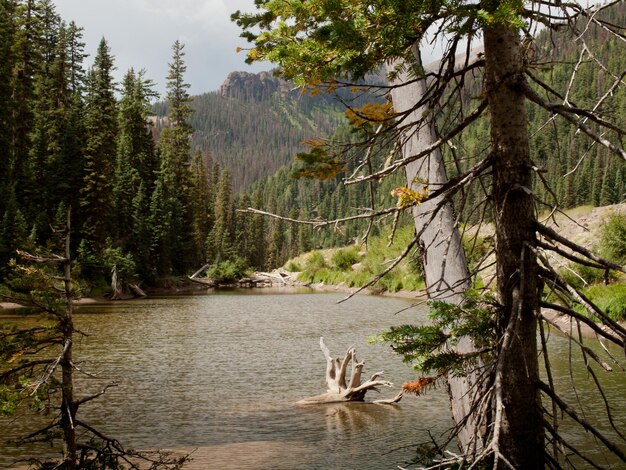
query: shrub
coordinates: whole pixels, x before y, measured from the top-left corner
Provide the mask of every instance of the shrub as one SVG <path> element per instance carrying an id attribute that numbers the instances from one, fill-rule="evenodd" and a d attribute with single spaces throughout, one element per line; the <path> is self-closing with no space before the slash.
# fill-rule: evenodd
<path id="1" fill-rule="evenodd" d="M 566 268 L 564 268 L 559 271 L 559 275 L 569 284 L 578 289 L 581 289 L 588 285 L 604 280 L 605 271 L 600 269 L 578 264 L 571 264 Z"/>
<path id="2" fill-rule="evenodd" d="M 307 274 L 314 275 L 317 270 L 323 269 L 328 267 L 323 255 L 319 252 L 313 252 L 306 262 L 304 270 Z"/>
<path id="3" fill-rule="evenodd" d="M 346 271 L 350 269 L 353 265 L 359 261 L 359 255 L 356 247 L 348 247 L 350 248 L 341 249 L 337 250 L 332 256 L 331 260 L 335 268 L 341 271 Z"/>
<path id="4" fill-rule="evenodd" d="M 286 270 L 289 272 L 300 272 L 302 271 L 302 267 L 297 263 L 293 261 L 290 261 L 286 266 Z"/>
<path id="5" fill-rule="evenodd" d="M 626 264 L 626 215 L 622 214 L 612 214 L 609 218 L 602 226 L 600 238 L 600 251 L 603 256 L 619 264 Z"/>
<path id="6" fill-rule="evenodd" d="M 586 294 L 595 304 L 612 318 L 617 321 L 621 321 L 626 320 L 626 284 L 612 284 L 608 285 L 598 284 L 587 289 Z"/>
<path id="7" fill-rule="evenodd" d="M 208 277 L 219 283 L 231 283 L 239 280 L 246 276 L 248 267 L 246 265 L 244 260 L 238 257 L 231 260 L 222 261 L 213 266 L 207 273 Z"/>

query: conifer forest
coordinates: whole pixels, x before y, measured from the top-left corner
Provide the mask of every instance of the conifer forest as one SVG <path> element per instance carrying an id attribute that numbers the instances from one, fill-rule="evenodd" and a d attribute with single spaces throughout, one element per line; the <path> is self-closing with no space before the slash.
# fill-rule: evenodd
<path id="1" fill-rule="evenodd" d="M 81 27 L 58 16 L 52 1 L 18 2 L 3 2 L 2 29 L 2 125 L 0 134 L 2 152 L 0 262 L 4 267 L 17 248 L 32 244 L 45 245 L 51 236 L 50 227 L 71 206 L 74 216 L 73 246 L 84 277 L 96 283 L 107 277 L 113 265 L 122 266 L 123 275 L 149 284 L 166 277 L 186 274 L 207 262 L 238 259 L 246 265 L 260 269 L 277 267 L 293 256 L 310 249 L 348 244 L 361 234 L 359 224 L 348 223 L 341 233 L 331 230 L 316 231 L 239 213 L 235 209 L 253 206 L 290 217 L 334 219 L 355 214 L 359 208 L 370 206 L 370 193 L 362 187 L 345 186 L 340 183 L 357 165 L 355 158 L 346 158 L 344 171 L 324 181 L 292 177 L 299 164 L 292 159 L 304 150 L 307 140 L 322 137 L 348 143 L 356 138 L 338 100 L 326 94 L 311 96 L 276 78 L 277 85 L 250 92 L 237 82 L 228 89 L 191 97 L 187 91 L 184 44 L 174 43 L 167 79 L 167 96 L 158 97 L 145 70 L 128 70 L 121 84 L 113 82 L 114 53 L 103 38 L 91 65 L 87 68 Z M 610 158 L 605 148 L 587 143 L 566 125 L 554 122 L 548 132 L 538 132 L 531 142 L 534 156 L 566 208 L 587 204 L 608 205 L 624 200 L 625 162 Z M 551 66 L 538 70 L 563 85 L 567 80 L 580 52 L 568 38 L 539 33 L 535 53 L 550 60 Z M 578 65 L 578 79 L 569 94 L 573 103 L 592 103 L 611 76 L 589 60 Z M 626 58 L 618 41 L 597 27 L 592 37 L 598 59 L 612 70 L 623 70 Z M 482 118 L 449 147 L 473 156 L 487 141 L 488 121 Z M 477 197 L 471 189 L 465 205 L 459 209 L 466 223 L 476 222 L 478 214 L 470 209 Z M 389 192 L 395 185 L 385 181 L 375 194 L 379 207 L 392 202 Z M 616 115 L 624 119 L 624 91 L 619 87 L 610 101 Z M 465 99 L 472 100 L 479 82 L 466 84 Z M 530 123 L 544 123 L 548 112 L 529 115 Z M 624 19 L 623 7 L 611 10 L 617 25 Z M 542 184 L 537 183 L 539 197 L 546 199 Z M 464 168 L 449 168 L 452 173 Z"/>
<path id="2" fill-rule="evenodd" d="M 394 399 L 367 403 L 394 407 L 403 395 L 421 395 L 438 387 L 445 391 L 452 414 L 448 437 L 419 448 L 406 468 L 507 468 L 514 469 L 617 468 L 626 462 L 625 425 L 602 390 L 598 369 L 624 375 L 626 305 L 626 1 L 564 3 L 557 0 L 314 0 L 253 0 L 248 11 L 229 12 L 246 47 L 241 62 L 268 64 L 268 72 L 230 72 L 219 89 L 190 94 L 186 42 L 174 39 L 163 59 L 168 75 L 156 78 L 144 68 L 130 68 L 117 75 L 116 52 L 103 36 L 93 56 L 88 55 L 82 26 L 59 15 L 54 0 L 0 0 L 0 300 L 20 303 L 44 311 L 45 320 L 19 330 L 0 323 L 0 415 L 13 415 L 27 392 L 31 412 L 53 409 L 50 396 L 59 393 L 58 419 L 36 434 L 64 442 L 61 468 L 182 468 L 190 456 L 170 456 L 167 452 L 137 453 L 84 421 L 77 409 L 119 384 L 109 383 L 85 398 L 77 398 L 73 344 L 85 334 L 74 322 L 74 303 L 80 296 L 114 300 L 198 285 L 198 274 L 230 284 L 259 275 L 293 279 L 294 285 L 337 284 L 352 296 L 366 288 L 385 292 L 406 291 L 428 303 L 428 321 L 391 326 L 371 339 L 392 349 L 419 377 L 403 385 Z M 607 424 L 602 428 L 577 408 L 586 400 L 555 386 L 548 330 L 567 338 L 570 349 L 581 349 L 580 366 L 594 382 Z M 327 393 L 298 403 L 308 406 L 364 400 L 366 390 L 393 386 L 376 373 L 364 383 L 353 346 L 342 359 L 332 358 L 323 338 L 318 341 L 327 362 Z M 587 432 L 611 456 L 604 461 L 586 455 L 564 430 L 569 426 Z M 577 211 L 608 207 L 606 219 L 591 227 L 574 220 Z M 583 243 L 558 225 L 571 223 L 599 236 Z M 602 347 L 588 347 L 582 328 L 597 336 Z M 437 62 L 422 63 L 424 49 L 439 51 Z M 62 349 L 55 360 L 39 359 L 50 346 Z M 166 81 L 160 94 L 155 78 Z M 566 328 L 554 318 L 568 318 Z"/>

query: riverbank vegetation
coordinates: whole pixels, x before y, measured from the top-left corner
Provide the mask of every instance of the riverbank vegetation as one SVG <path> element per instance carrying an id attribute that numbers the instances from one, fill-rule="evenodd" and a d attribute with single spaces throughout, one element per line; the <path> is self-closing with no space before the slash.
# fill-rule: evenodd
<path id="1" fill-rule="evenodd" d="M 370 237 L 367 244 L 322 250 L 314 250 L 289 260 L 284 267 L 287 271 L 298 272 L 298 281 L 353 288 L 359 288 L 367 285 L 387 268 L 402 252 L 414 235 L 412 226 L 405 226 L 397 230 L 393 242 L 389 244 L 389 230 L 382 234 Z M 626 263 L 626 205 L 620 205 L 595 209 L 588 206 L 573 209 L 564 213 L 571 222 L 567 227 L 570 237 L 582 238 L 591 251 L 608 259 L 616 259 L 620 265 Z M 560 258 L 560 274 L 569 284 L 578 289 L 616 321 L 626 322 L 626 276 L 619 272 L 609 271 L 569 262 L 566 258 Z M 416 249 L 400 262 L 397 267 L 370 286 L 375 291 L 395 293 L 401 291 L 423 293 L 425 287 L 419 253 Z M 473 272 L 478 264 L 493 264 L 493 234 L 491 226 L 485 227 L 479 232 L 476 227 L 468 226 L 462 239 L 468 265 Z M 494 270 L 486 270 L 474 279 L 474 288 L 492 286 Z M 578 308 L 581 314 L 587 315 L 585 308 Z M 592 211 L 602 215 L 591 216 Z"/>
<path id="2" fill-rule="evenodd" d="M 413 236 L 413 227 L 405 226 L 397 231 L 391 243 L 388 238 L 392 229 L 385 229 L 379 236 L 370 236 L 367 245 L 354 245 L 341 248 L 322 250 L 316 250 L 300 256 L 287 262 L 285 267 L 288 271 L 299 272 L 298 280 L 309 283 L 321 283 L 327 285 L 341 285 L 351 288 L 359 288 L 368 284 L 385 270 L 401 253 Z M 404 259 L 396 268 L 373 284 L 372 288 L 387 292 L 397 292 L 401 290 L 412 291 L 418 291 L 424 287 L 421 271 L 421 263 L 418 250 L 414 250 L 411 254 Z"/>
<path id="3" fill-rule="evenodd" d="M 77 356 L 75 346 L 80 335 L 85 335 L 74 324 L 74 302 L 80 295 L 80 291 L 74 284 L 72 276 L 71 239 L 71 212 L 67 211 L 64 225 L 52 228 L 57 238 L 47 249 L 37 248 L 32 252 L 19 251 L 19 262 L 12 263 L 12 275 L 6 286 L 0 287 L 0 298 L 35 308 L 40 317 L 27 327 L 19 327 L 10 323 L 0 325 L 0 415 L 8 416 L 28 411 L 51 417 L 46 425 L 18 438 L 20 446 L 44 442 L 54 448 L 60 440 L 63 449 L 61 462 L 32 457 L 28 460 L 29 468 L 61 468 L 72 470 L 92 468 L 109 469 L 138 468 L 142 465 L 152 469 L 179 469 L 189 459 L 185 457 L 172 457 L 169 453 L 156 450 L 139 452 L 127 448 L 115 438 L 107 435 L 92 425 L 82 411 L 83 406 L 103 396 L 109 388 L 117 386 L 117 382 L 109 382 L 98 392 L 89 394 L 81 387 L 77 386 L 77 375 L 94 379 L 97 375 L 79 366 L 81 358 Z M 59 248 L 60 252 L 50 251 Z"/>

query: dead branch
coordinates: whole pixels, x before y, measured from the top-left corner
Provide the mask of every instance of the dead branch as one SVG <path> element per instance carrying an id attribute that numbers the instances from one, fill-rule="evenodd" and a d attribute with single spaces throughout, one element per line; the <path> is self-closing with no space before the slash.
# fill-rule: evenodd
<path id="1" fill-rule="evenodd" d="M 548 102 L 538 94 L 526 83 L 522 85 L 525 94 L 528 99 L 545 109 L 561 116 L 599 144 L 605 147 L 626 161 L 626 151 L 622 148 L 617 146 L 597 133 L 577 119 L 572 115 L 578 115 L 586 117 L 603 126 L 620 133 L 625 133 L 622 129 L 610 123 L 599 118 L 589 111 Z"/>
<path id="2" fill-rule="evenodd" d="M 593 330 L 598 335 L 602 336 L 620 347 L 624 348 L 625 344 L 623 339 L 613 335 L 603 329 L 590 319 L 570 308 L 557 304 L 546 302 L 545 301 L 540 303 L 540 307 L 551 309 L 567 315 L 583 323 Z"/>
<path id="3" fill-rule="evenodd" d="M 552 229 L 540 223 L 536 223 L 535 227 L 538 232 L 548 238 L 563 245 L 593 261 L 605 268 L 613 269 L 625 273 L 626 271 L 623 267 L 615 263 L 600 257 L 583 247 L 575 243 L 560 235 Z"/>
<path id="4" fill-rule="evenodd" d="M 100 391 L 94 394 L 85 397 L 81 399 L 74 402 L 75 407 L 76 406 L 80 406 L 80 405 L 98 398 L 106 393 L 107 390 L 112 387 L 118 386 L 118 383 L 114 382 L 112 382 L 103 387 Z"/>
<path id="5" fill-rule="evenodd" d="M 296 224 L 305 225 L 309 225 L 316 229 L 345 222 L 356 220 L 387 216 L 395 213 L 401 210 L 396 207 L 388 208 L 383 210 L 377 211 L 370 210 L 370 213 L 329 220 L 307 220 L 291 218 L 249 207 L 246 209 L 238 209 L 237 212 L 254 214 L 266 216 L 279 220 L 285 221 Z"/>
<path id="6" fill-rule="evenodd" d="M 600 365 L 602 368 L 608 372 L 612 372 L 614 370 L 592 350 L 588 347 L 583 344 L 568 332 L 563 329 L 558 323 L 553 321 L 549 317 L 542 313 L 543 320 L 562 333 L 581 348 L 584 352 Z"/>
<path id="7" fill-rule="evenodd" d="M 355 184 L 366 181 L 373 180 L 378 180 L 413 162 L 428 155 L 437 149 L 441 147 L 450 140 L 460 133 L 473 122 L 480 117 L 487 107 L 487 101 L 483 100 L 475 110 L 471 113 L 457 126 L 447 134 L 415 154 L 402 158 L 373 174 L 356 178 L 351 180 L 345 181 L 345 185 Z"/>
<path id="8" fill-rule="evenodd" d="M 551 398 L 559 407 L 564 412 L 585 429 L 592 434 L 605 445 L 605 447 L 624 462 L 626 462 L 626 454 L 614 443 L 607 438 L 585 419 L 581 418 L 575 410 L 561 399 L 548 385 L 540 381 L 538 384 L 538 388 Z"/>

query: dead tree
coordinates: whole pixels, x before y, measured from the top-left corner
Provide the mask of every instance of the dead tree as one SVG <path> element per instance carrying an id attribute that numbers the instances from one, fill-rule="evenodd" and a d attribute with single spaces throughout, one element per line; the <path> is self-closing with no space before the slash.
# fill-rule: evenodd
<path id="1" fill-rule="evenodd" d="M 362 383 L 361 378 L 364 365 L 364 361 L 359 362 L 356 356 L 356 352 L 353 347 L 349 348 L 342 360 L 337 357 L 333 358 L 322 337 L 320 340 L 320 347 L 325 356 L 327 364 L 326 371 L 326 376 L 327 392 L 323 394 L 300 400 L 297 404 L 304 405 L 359 401 L 363 401 L 367 391 L 372 390 L 378 391 L 378 387 L 382 386 L 389 387 L 394 387 L 391 382 L 379 379 L 383 371 L 376 372 L 366 381 Z M 373 403 L 382 404 L 397 403 L 402 397 L 402 391 L 395 398 L 388 400 L 379 400 Z M 352 363 L 350 378 L 348 382 L 346 377 L 349 364 Z"/>
<path id="2" fill-rule="evenodd" d="M 161 451 L 139 452 L 127 449 L 117 440 L 104 434 L 83 420 L 78 412 L 81 405 L 99 398 L 111 387 L 116 386 L 115 382 L 105 385 L 99 392 L 79 398 L 76 387 L 75 372 L 90 377 L 94 375 L 77 367 L 73 349 L 76 336 L 83 334 L 75 326 L 73 316 L 74 303 L 78 295 L 73 283 L 70 245 L 71 217 L 68 209 L 65 225 L 54 232 L 62 236 L 63 254 L 17 251 L 25 264 L 15 266 L 16 276 L 10 283 L 9 289 L 0 292 L 0 297 L 26 306 L 35 307 L 45 314 L 46 322 L 28 329 L 16 329 L 0 324 L 0 386 L 12 390 L 3 400 L 7 400 L 10 409 L 25 401 L 31 403 L 31 408 L 52 411 L 52 419 L 48 424 L 17 441 L 23 445 L 40 442 L 52 443 L 59 437 L 63 443 L 63 456 L 61 462 L 55 462 L 54 468 L 76 469 L 83 468 L 123 468 L 179 469 L 188 456 L 177 457 Z M 50 462 L 42 462 L 32 459 L 31 463 L 47 468 Z M 52 326 L 47 325 L 52 318 L 54 322 Z"/>

